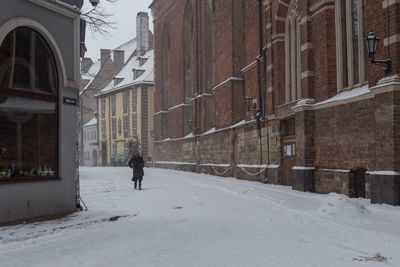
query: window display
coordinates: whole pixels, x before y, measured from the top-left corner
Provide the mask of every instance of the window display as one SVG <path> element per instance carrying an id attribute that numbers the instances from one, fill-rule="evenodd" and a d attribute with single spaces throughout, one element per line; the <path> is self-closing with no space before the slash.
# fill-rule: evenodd
<path id="1" fill-rule="evenodd" d="M 38 32 L 26 27 L 20 27 L 9 33 L 0 46 L 0 177 L 0 181 L 12 182 L 22 180 L 52 178 L 58 178 L 58 104 L 57 75 L 54 58 L 49 47 L 44 39 Z"/>

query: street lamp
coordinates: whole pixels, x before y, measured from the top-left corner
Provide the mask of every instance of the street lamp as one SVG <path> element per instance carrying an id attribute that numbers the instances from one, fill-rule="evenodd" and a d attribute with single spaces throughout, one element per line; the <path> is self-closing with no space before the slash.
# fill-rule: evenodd
<path id="1" fill-rule="evenodd" d="M 386 76 L 390 74 L 392 69 L 392 62 L 390 59 L 380 60 L 375 60 L 375 56 L 380 38 L 375 35 L 374 32 L 370 32 L 365 39 L 365 43 L 367 50 L 369 59 L 371 63 L 378 65 L 382 67 L 384 71 Z"/>

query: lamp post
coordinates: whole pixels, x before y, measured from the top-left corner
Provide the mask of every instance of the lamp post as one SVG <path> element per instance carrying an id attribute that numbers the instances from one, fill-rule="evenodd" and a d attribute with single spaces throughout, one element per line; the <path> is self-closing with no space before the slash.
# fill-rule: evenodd
<path id="1" fill-rule="evenodd" d="M 369 60 L 372 63 L 378 65 L 382 67 L 386 76 L 390 74 L 392 69 L 392 63 L 391 59 L 379 60 L 375 60 L 375 56 L 379 42 L 380 38 L 375 35 L 374 32 L 370 32 L 365 39 L 365 44 L 367 49 Z"/>

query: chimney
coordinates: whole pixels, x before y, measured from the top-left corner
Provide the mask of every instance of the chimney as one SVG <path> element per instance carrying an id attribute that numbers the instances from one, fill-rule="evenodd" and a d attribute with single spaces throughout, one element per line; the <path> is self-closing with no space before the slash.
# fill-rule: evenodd
<path id="1" fill-rule="evenodd" d="M 136 21 L 137 39 L 137 56 L 141 56 L 145 54 L 149 49 L 150 42 L 149 29 L 149 18 L 148 13 L 144 12 L 139 12 L 137 15 Z"/>
<path id="2" fill-rule="evenodd" d="M 122 50 L 113 50 L 113 54 L 115 70 L 118 72 L 123 68 L 125 62 L 124 55 L 124 51 Z"/>
<path id="3" fill-rule="evenodd" d="M 93 65 L 93 62 L 91 58 L 82 58 L 81 65 L 81 72 L 83 73 L 87 73 L 92 65 Z"/>
<path id="4" fill-rule="evenodd" d="M 103 66 L 105 62 L 106 62 L 110 55 L 110 50 L 108 49 L 100 49 L 101 59 L 101 65 Z"/>

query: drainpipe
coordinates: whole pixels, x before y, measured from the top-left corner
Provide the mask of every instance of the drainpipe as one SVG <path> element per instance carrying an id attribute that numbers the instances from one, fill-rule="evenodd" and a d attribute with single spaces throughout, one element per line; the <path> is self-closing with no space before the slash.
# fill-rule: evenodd
<path id="1" fill-rule="evenodd" d="M 266 121 L 266 109 L 265 105 L 266 93 L 265 86 L 266 88 L 266 48 L 264 48 L 263 19 L 263 0 L 258 0 L 259 22 L 259 54 L 257 58 L 258 82 L 259 91 L 258 89 L 259 105 L 259 109 L 258 113 L 256 117 L 258 133 L 259 138 L 260 154 L 260 166 L 263 162 L 262 147 L 262 124 L 261 126 L 262 121 Z M 268 125 L 266 125 L 267 135 L 267 164 L 269 165 L 270 160 L 269 157 L 269 140 Z M 265 182 L 267 179 L 267 170 L 264 179 Z"/>

